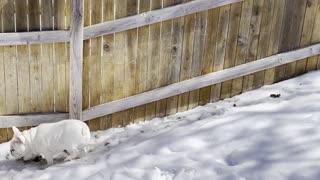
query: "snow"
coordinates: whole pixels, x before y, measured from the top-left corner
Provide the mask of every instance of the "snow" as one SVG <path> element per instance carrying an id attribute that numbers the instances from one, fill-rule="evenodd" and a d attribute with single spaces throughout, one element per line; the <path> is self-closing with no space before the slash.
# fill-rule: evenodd
<path id="1" fill-rule="evenodd" d="M 288 179 L 293 180 L 320 179 L 320 171 L 320 71 L 315 71 L 291 80 L 272 85 L 231 98 L 161 119 L 157 118 L 147 122 L 130 125 L 124 128 L 118 128 L 92 133 L 92 145 L 96 146 L 95 150 L 83 158 L 67 162 L 58 162 L 54 165 L 44 169 L 37 162 L 25 163 L 4 159 L 9 150 L 9 143 L 0 144 L 0 180 L 33 180 L 56 179 L 62 180 L 66 179 L 115 180 L 206 180 L 211 179 L 220 180 L 280 180 Z M 281 94 L 280 98 L 272 98 L 269 94 Z"/>

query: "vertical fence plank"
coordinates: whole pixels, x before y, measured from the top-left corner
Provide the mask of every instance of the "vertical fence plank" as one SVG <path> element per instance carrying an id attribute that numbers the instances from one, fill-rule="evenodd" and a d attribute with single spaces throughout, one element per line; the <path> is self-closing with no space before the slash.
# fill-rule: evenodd
<path id="1" fill-rule="evenodd" d="M 195 34 L 196 14 L 192 14 L 187 16 L 184 18 L 184 34 L 183 41 L 182 58 L 180 74 L 180 81 L 183 81 L 191 78 L 191 74 L 192 64 L 193 54 Z M 180 112 L 185 111 L 188 109 L 189 101 L 189 92 L 187 92 L 180 95 L 179 94 L 178 105 L 178 111 Z"/>
<path id="2" fill-rule="evenodd" d="M 42 98 L 43 104 L 43 111 L 46 112 L 53 112 L 54 110 L 54 78 L 53 49 L 53 43 L 49 43 L 47 44 L 42 44 L 41 46 L 42 50 L 41 52 L 42 68 L 42 82 L 43 100 Z M 41 3 L 41 29 L 42 31 L 47 30 L 53 30 L 53 5 L 52 1 L 42 0 Z"/>
<path id="3" fill-rule="evenodd" d="M 218 28 L 219 12 L 220 8 L 216 8 L 208 11 L 207 27 L 206 34 L 206 38 L 204 53 L 204 61 L 202 64 L 202 75 L 210 73 L 213 71 L 213 64 L 215 57 L 216 50 L 217 32 Z M 203 105 L 210 102 L 211 90 L 211 86 L 200 89 L 199 105 Z"/>
<path id="4" fill-rule="evenodd" d="M 35 112 L 43 112 L 43 103 L 42 105 L 43 92 L 41 88 L 41 84 L 42 79 L 41 72 L 42 65 L 41 58 L 41 46 L 40 44 L 36 44 L 34 45 L 30 45 L 29 47 L 30 69 L 30 75 L 31 97 L 31 102 L 32 111 Z M 29 30 L 32 31 L 39 31 L 40 29 L 40 4 L 38 0 L 29 0 Z"/>
<path id="5" fill-rule="evenodd" d="M 157 88 L 158 83 L 160 54 L 160 33 L 161 23 L 156 23 L 151 25 L 150 25 L 149 29 L 150 31 L 148 45 L 149 50 L 148 48 L 149 53 L 148 55 L 147 70 L 148 68 L 147 77 L 147 90 L 151 90 L 155 88 Z M 156 115 L 156 102 L 153 102 L 146 105 L 146 119 L 153 119 Z M 159 0 L 151 0 L 151 10 L 161 9 L 161 1 Z"/>
<path id="6" fill-rule="evenodd" d="M 96 37 L 98 38 L 91 39 L 90 51 L 89 70 L 89 85 L 90 91 L 89 89 L 90 95 L 89 93 L 90 99 L 90 107 L 98 105 L 101 103 L 101 53 L 102 47 L 101 40 L 102 42 L 102 37 Z M 97 24 L 102 22 L 102 1 L 91 0 L 90 4 L 91 14 L 91 21 L 90 25 L 92 25 Z M 90 120 L 89 124 L 92 131 L 100 130 L 101 128 L 101 118 L 97 118 L 97 119 Z"/>
<path id="7" fill-rule="evenodd" d="M 114 100 L 124 98 L 124 90 L 125 74 L 124 69 L 125 71 L 125 63 L 127 43 L 127 32 L 118 32 L 120 33 L 115 33 L 115 38 L 114 59 L 114 79 L 115 77 L 114 84 Z M 116 8 L 115 14 L 115 18 L 118 19 L 124 17 L 126 17 L 127 13 L 127 0 L 115 0 L 115 6 L 118 7 L 122 7 L 120 8 Z M 114 114 L 113 113 L 112 122 L 112 126 L 115 127 L 119 127 L 123 126 L 123 120 L 127 118 L 126 116 L 126 112 L 119 112 Z"/>
<path id="8" fill-rule="evenodd" d="M 114 36 L 115 35 L 111 34 L 109 35 L 103 36 L 103 42 L 102 63 L 102 102 L 104 103 L 112 101 L 113 97 L 114 71 L 114 57 L 113 53 L 114 45 Z M 103 9 L 103 21 L 109 21 L 114 19 L 114 0 L 104 0 Z M 110 116 L 103 117 L 103 121 L 102 128 L 105 129 L 112 127 L 112 115 L 108 115 Z"/>
<path id="9" fill-rule="evenodd" d="M 300 47 L 300 42 L 303 26 L 306 9 L 306 6 L 307 2 L 305 1 L 298 0 L 294 0 L 289 2 L 295 4 L 295 8 L 293 10 L 294 14 L 292 14 L 293 16 L 293 20 L 291 26 L 291 32 L 288 34 L 291 34 L 290 39 L 290 44 L 287 50 L 286 51 L 292 50 Z M 285 78 L 287 79 L 292 78 L 295 76 L 296 72 L 296 61 L 286 65 L 286 74 Z"/>
<path id="10" fill-rule="evenodd" d="M 18 79 L 17 74 L 17 69 L 16 50 L 16 46 L 5 46 L 3 49 L 4 53 L 3 54 L 4 64 L 5 82 L 6 102 L 5 100 L 6 106 L 6 114 L 16 114 L 19 112 L 18 95 L 18 90 L 17 83 Z M 14 9 L 14 0 L 10 0 L 6 2 L 5 6 L 2 11 L 3 23 L 3 32 L 14 32 L 15 30 Z M 8 129 L 8 140 L 11 138 L 12 134 L 11 129 Z"/>
<path id="11" fill-rule="evenodd" d="M 201 69 L 204 57 L 204 49 L 206 33 L 207 17 L 207 11 L 203 11 L 203 12 L 196 13 L 196 14 L 195 35 L 192 62 L 191 78 L 196 77 L 201 75 Z M 189 93 L 189 104 L 188 109 L 194 108 L 198 106 L 199 100 L 199 90 L 194 90 Z"/>
<path id="12" fill-rule="evenodd" d="M 136 79 L 135 75 L 136 71 L 136 67 L 137 55 L 138 47 L 137 49 L 138 43 L 137 28 L 135 29 L 128 30 L 127 35 L 127 53 L 125 61 L 125 86 L 124 93 L 125 97 L 131 96 L 135 94 L 136 84 L 135 86 Z M 138 11 L 138 0 L 129 0 L 131 1 L 127 1 L 127 16 L 137 15 Z M 133 108 L 125 111 L 127 119 L 124 119 L 124 125 L 128 125 L 134 121 L 134 110 Z"/>
<path id="13" fill-rule="evenodd" d="M 320 42 L 320 1 L 318 1 L 317 8 L 317 10 L 314 24 L 313 31 L 312 35 L 311 44 L 318 43 Z M 319 60 L 316 59 L 320 59 L 319 56 L 315 56 L 313 57 L 308 58 L 307 63 L 307 71 L 317 70 L 316 69 L 320 67 L 316 65 L 319 64 Z"/>
<path id="14" fill-rule="evenodd" d="M 183 38 L 184 28 L 183 30 L 184 17 L 181 17 L 173 19 L 172 30 L 171 56 L 171 60 L 169 64 L 168 82 L 171 84 L 179 81 L 180 71 L 181 62 L 182 58 L 182 48 Z M 174 96 L 167 99 L 167 107 L 166 114 L 169 115 L 174 114 L 177 112 L 178 100 L 178 96 Z M 179 4 L 183 2 L 182 0 L 175 0 L 173 4 Z"/>
<path id="15" fill-rule="evenodd" d="M 228 29 L 230 13 L 230 5 L 227 5 L 220 8 L 219 17 L 217 37 L 215 53 L 215 58 L 214 62 L 213 71 L 218 71 L 223 69 L 226 49 L 226 44 L 228 32 L 227 29 Z M 211 99 L 214 102 L 220 100 L 221 88 L 221 83 L 212 86 Z"/>
<path id="16" fill-rule="evenodd" d="M 172 24 L 172 20 L 168 20 L 163 22 L 162 21 L 161 30 L 161 40 L 160 55 L 159 76 L 159 87 L 162 87 L 168 84 L 168 68 L 169 62 L 171 58 L 170 53 L 171 55 L 171 40 Z M 164 117 L 166 114 L 166 107 L 167 99 L 163 99 L 163 100 L 158 101 L 156 105 L 157 109 L 156 113 L 157 117 Z M 173 0 L 162 0 L 162 2 L 163 8 L 174 5 L 173 4 Z"/>
<path id="17" fill-rule="evenodd" d="M 300 43 L 300 47 L 305 47 L 309 45 L 310 45 L 311 41 L 312 33 L 316 16 L 316 10 L 318 2 L 318 0 L 309 0 L 307 3 L 306 11 L 304 19 L 304 21 L 301 38 Z M 303 59 L 296 62 L 296 75 L 301 75 L 306 72 L 307 58 L 305 59 Z"/>
<path id="18" fill-rule="evenodd" d="M 54 80 L 55 94 L 55 111 L 58 112 L 66 112 L 67 108 L 67 94 L 66 81 L 67 77 L 66 73 L 66 62 L 68 59 L 67 54 L 66 47 L 65 43 L 55 43 L 54 46 L 54 55 L 55 61 L 54 72 L 55 76 Z M 54 3 L 54 29 L 57 30 L 65 29 L 65 8 L 66 8 L 64 0 L 55 0 Z"/>
<path id="19" fill-rule="evenodd" d="M 83 55 L 83 4 L 84 6 L 83 0 L 72 0 L 71 7 L 72 11 L 71 22 L 71 27 L 70 34 L 71 32 L 70 47 L 70 85 L 70 96 L 69 115 L 71 119 L 77 119 L 82 120 L 82 79 L 78 77 L 82 77 Z"/>
<path id="20" fill-rule="evenodd" d="M 299 47 L 301 31 L 302 31 L 302 25 L 301 21 L 303 20 L 303 17 L 296 17 L 299 16 L 303 16 L 303 15 L 305 11 L 305 0 L 304 3 L 299 0 L 286 0 L 284 17 L 283 26 L 281 34 L 280 43 L 279 48 L 280 52 L 285 52 Z M 276 70 L 275 81 L 278 82 L 284 80 L 290 75 L 294 74 L 293 64 L 287 64 L 289 65 L 284 65 L 277 67 L 276 66 Z M 295 67 L 295 62 L 294 64 L 294 69 Z"/>
<path id="21" fill-rule="evenodd" d="M 90 86 L 89 82 L 89 78 L 90 52 L 90 39 L 83 41 L 83 63 L 82 88 L 82 108 L 85 109 L 89 108 L 90 107 L 89 100 L 89 95 L 90 97 L 89 90 Z M 84 0 L 84 27 L 89 26 L 90 24 L 90 0 Z M 89 121 L 86 121 L 87 124 L 90 125 Z"/>
<path id="22" fill-rule="evenodd" d="M 279 51 L 279 46 L 283 21 L 285 6 L 285 0 L 275 0 L 274 5 L 274 10 L 271 24 L 272 28 L 272 33 L 271 33 L 269 45 L 268 50 L 268 56 L 270 56 L 278 53 Z M 275 69 L 277 68 L 272 68 L 265 71 L 264 84 L 266 85 L 273 84 L 275 79 Z"/>
<path id="23" fill-rule="evenodd" d="M 254 0 L 253 9 L 253 13 L 251 19 L 250 27 L 249 40 L 248 38 L 249 47 L 247 56 L 246 63 L 257 60 L 258 47 L 260 31 L 260 27 L 262 18 L 262 12 L 263 8 L 264 0 Z M 243 86 L 242 91 L 245 92 L 253 89 L 254 75 L 255 74 L 249 74 L 251 75 L 244 76 L 243 79 Z"/>
<path id="24" fill-rule="evenodd" d="M 0 82 L 2 82 L 4 83 L 0 83 L 0 115 L 5 115 L 6 113 L 6 86 L 5 82 L 6 82 L 5 76 L 5 72 L 4 55 L 4 48 L 2 45 L 0 48 Z M 0 142 L 4 142 L 7 141 L 7 129 L 5 128 L 1 128 L 0 131 Z M 0 22 L 1 22 L 2 22 L 4 13 L 3 14 L 3 9 L 0 9 Z M 1 23 L 0 24 L 0 32 L 3 32 L 3 28 L 2 23 Z M 0 2 L 1 7 L 4 7 L 4 3 L 5 2 L 1 1 Z"/>
<path id="25" fill-rule="evenodd" d="M 242 7 L 242 3 L 234 3 L 236 4 L 231 4 L 230 19 L 228 31 L 227 45 L 224 65 L 224 69 L 232 67 L 235 65 L 236 46 L 237 44 L 240 21 Z M 221 86 L 221 99 L 223 99 L 231 97 L 232 80 L 224 82 L 223 82 Z"/>
<path id="26" fill-rule="evenodd" d="M 257 55 L 257 59 L 259 59 L 264 58 L 268 56 L 268 53 L 269 41 L 271 33 L 273 10 L 274 4 L 273 5 L 274 0 L 265 0 L 264 3 L 262 13 L 262 17 L 260 31 L 258 49 Z M 265 71 L 261 71 L 261 72 L 254 73 L 253 89 L 259 88 L 263 86 L 264 84 Z"/>
<path id="27" fill-rule="evenodd" d="M 235 66 L 237 66 L 245 63 L 246 61 L 246 57 L 248 52 L 249 46 L 249 39 L 250 25 L 250 21 L 252 14 L 253 0 L 248 0 L 243 2 L 242 7 L 242 11 L 240 23 L 239 32 L 237 43 Z M 242 91 L 243 83 L 243 77 L 233 79 L 232 86 L 231 96 L 239 95 Z"/>
<path id="28" fill-rule="evenodd" d="M 138 50 L 136 66 L 136 92 L 137 94 L 145 91 L 146 90 L 147 68 L 148 47 L 149 35 L 149 26 L 146 26 L 138 28 Z M 146 105 L 141 105 L 143 106 L 139 106 L 134 109 L 134 114 L 135 112 L 134 122 L 138 122 L 146 120 L 145 119 L 145 111 Z M 140 0 L 139 9 L 139 14 L 150 11 L 150 0 Z"/>
<path id="29" fill-rule="evenodd" d="M 28 49 L 28 45 L 20 45 L 18 46 L 17 47 L 17 63 L 18 81 L 19 113 L 27 113 L 31 112 L 31 108 L 30 87 L 30 83 L 29 85 L 30 79 L 29 74 L 30 70 L 29 66 Z M 19 1 L 19 3 L 15 2 L 16 22 L 16 31 L 19 32 L 23 32 L 28 31 L 28 20 L 27 22 L 28 11 L 27 0 L 21 0 L 23 1 Z"/>

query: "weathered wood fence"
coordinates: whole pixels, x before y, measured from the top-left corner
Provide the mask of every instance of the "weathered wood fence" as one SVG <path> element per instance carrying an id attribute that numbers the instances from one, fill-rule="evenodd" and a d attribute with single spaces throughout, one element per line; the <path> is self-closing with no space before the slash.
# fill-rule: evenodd
<path id="1" fill-rule="evenodd" d="M 0 90 L 0 141 L 11 139 L 12 133 L 8 127 L 15 126 L 27 128 L 45 122 L 52 122 L 71 117 L 87 121 L 93 131 L 126 125 L 131 123 L 168 115 L 239 94 L 269 84 L 297 76 L 320 67 L 320 25 L 320 0 L 159 0 L 7 0 L 0 0 Z"/>

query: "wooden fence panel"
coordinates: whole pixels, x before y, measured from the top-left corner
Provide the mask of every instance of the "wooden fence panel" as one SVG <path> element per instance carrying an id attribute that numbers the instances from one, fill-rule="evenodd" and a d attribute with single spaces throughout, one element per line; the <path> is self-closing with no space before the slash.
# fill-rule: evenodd
<path id="1" fill-rule="evenodd" d="M 49 43 L 47 44 L 42 44 L 41 47 L 41 57 L 42 65 L 41 69 L 42 77 L 42 82 L 41 86 L 43 93 L 42 102 L 43 100 L 43 106 L 42 111 L 45 112 L 53 112 L 54 110 L 54 70 L 53 43 Z M 52 30 L 54 29 L 53 24 L 53 5 L 52 1 L 42 0 L 41 3 L 41 31 Z"/>
<path id="2" fill-rule="evenodd" d="M 252 13 L 253 5 L 253 0 L 247 0 L 243 2 L 242 7 L 242 12 L 241 16 L 240 23 L 238 38 L 236 55 L 235 66 L 237 66 L 245 63 L 246 62 L 246 58 L 250 44 L 249 43 L 250 22 Z M 242 91 L 243 81 L 243 77 L 239 77 L 241 78 L 234 79 L 232 83 L 232 87 L 231 96 L 239 95 Z"/>
<path id="3" fill-rule="evenodd" d="M 202 64 L 202 75 L 207 74 L 213 72 L 213 63 L 215 59 L 216 48 L 217 34 L 218 27 L 219 13 L 220 8 L 216 8 L 214 9 L 208 10 L 207 24 L 205 48 L 204 51 L 204 61 Z M 199 105 L 203 105 L 210 102 L 211 92 L 211 86 L 200 89 Z"/>
<path id="4" fill-rule="evenodd" d="M 309 0 L 306 7 L 306 12 L 305 14 L 304 21 L 301 38 L 300 43 L 300 47 L 305 47 L 311 44 L 312 33 L 314 25 L 316 18 L 316 12 L 317 8 L 318 0 Z M 301 75 L 306 72 L 307 59 L 305 59 L 297 61 L 296 66 L 296 76 Z"/>
<path id="5" fill-rule="evenodd" d="M 66 84 L 68 82 L 67 79 L 67 75 L 69 71 L 66 64 L 69 59 L 69 57 L 67 51 L 69 51 L 66 46 L 66 43 L 57 43 L 55 44 L 54 45 L 54 65 L 54 74 L 55 100 L 55 111 L 58 112 L 66 112 L 68 107 L 67 103 L 68 95 Z M 54 0 L 54 28 L 55 30 L 59 30 L 66 29 L 65 14 L 66 16 L 66 8 L 67 8 L 64 0 Z"/>
<path id="6" fill-rule="evenodd" d="M 147 67 L 148 48 L 149 34 L 149 26 L 144 26 L 139 28 L 138 29 L 138 48 L 136 66 L 136 94 L 146 91 Z M 146 106 L 144 105 L 142 106 L 136 107 L 134 110 L 134 122 L 138 122 L 146 120 L 145 119 L 145 111 Z M 150 11 L 150 0 L 140 0 L 139 8 L 138 12 L 141 13 L 139 14 Z"/>
<path id="7" fill-rule="evenodd" d="M 248 39 L 249 47 L 246 59 L 246 63 L 251 62 L 257 59 L 258 47 L 260 31 L 260 27 L 262 18 L 262 12 L 263 8 L 264 0 L 254 0 L 253 7 L 253 13 L 251 17 L 250 28 L 249 38 Z M 254 74 L 250 74 L 252 75 L 244 76 L 243 81 L 243 85 L 242 92 L 245 92 L 253 89 L 254 87 L 253 88 Z"/>
<path id="8" fill-rule="evenodd" d="M 0 84 L 0 115 L 2 115 L 6 114 L 6 86 L 5 81 L 6 83 L 5 74 L 5 67 L 3 55 L 4 55 L 4 47 L 0 47 L 0 82 L 3 82 L 1 83 Z M 4 142 L 7 141 L 7 129 L 5 128 L 1 128 L 0 131 L 0 142 Z M 0 11 L 0 21 L 2 22 L 2 20 L 4 15 L 3 8 L 1 8 Z M 5 7 L 5 5 L 3 1 L 0 1 L 0 7 Z M 0 25 L 0 32 L 3 32 L 2 24 L 1 22 Z"/>
<path id="9" fill-rule="evenodd" d="M 235 60 L 236 48 L 238 37 L 238 36 L 240 21 L 242 6 L 242 2 L 240 3 L 231 4 L 230 19 L 229 23 L 228 34 L 226 52 L 224 65 L 224 69 L 232 67 L 235 65 Z M 222 83 L 221 88 L 221 99 L 223 99 L 231 97 L 232 80 L 225 82 Z"/>
<path id="10" fill-rule="evenodd" d="M 90 107 L 95 106 L 101 104 L 101 92 L 102 88 L 101 81 L 101 63 L 102 41 L 102 37 L 96 37 L 98 38 L 91 39 L 90 42 L 90 48 L 89 69 L 89 91 Z M 102 22 L 102 1 L 100 1 L 90 0 L 90 21 L 90 25 L 92 25 L 97 24 Z M 89 124 L 93 131 L 100 130 L 102 125 L 101 118 L 96 118 L 98 119 L 90 120 Z"/>
<path id="11" fill-rule="evenodd" d="M 113 100 L 113 95 L 114 73 L 114 56 L 113 52 L 114 48 L 114 35 L 112 34 L 110 35 L 103 36 L 103 43 L 102 62 L 101 66 L 102 70 L 102 76 L 101 81 L 102 79 L 102 92 L 101 96 L 103 104 L 104 103 L 109 102 Z M 103 3 L 103 22 L 107 21 L 114 20 L 114 0 L 104 0 Z M 108 115 L 110 116 L 103 117 L 102 120 L 102 128 L 105 129 L 112 127 L 112 115 Z"/>
<path id="12" fill-rule="evenodd" d="M 213 68 L 214 73 L 216 71 L 223 70 L 225 53 L 226 51 L 226 46 L 228 31 L 227 31 L 229 23 L 230 17 L 230 5 L 227 5 L 220 8 L 220 10 L 218 24 L 217 39 L 216 43 L 215 56 Z M 220 100 L 221 88 L 221 82 L 217 84 L 212 86 L 211 95 L 211 101 L 214 102 Z"/>
<path id="13" fill-rule="evenodd" d="M 314 43 L 320 42 L 320 9 L 320 1 L 318 1 L 317 6 L 317 10 L 314 25 L 312 34 L 311 43 L 312 44 L 316 44 Z M 316 56 L 308 58 L 307 63 L 307 71 L 311 71 L 317 69 L 319 69 L 320 57 L 320 56 Z"/>
<path id="14" fill-rule="evenodd" d="M 18 79 L 17 74 L 17 67 L 16 50 L 16 46 L 7 46 L 2 50 L 4 51 L 3 55 L 4 61 L 5 82 L 6 88 L 5 87 L 6 97 L 6 114 L 16 114 L 19 112 L 18 93 L 18 87 L 17 83 Z M 14 0 L 9 0 L 11 1 L 7 1 L 5 6 L 2 12 L 3 14 L 3 20 L 2 18 L 3 24 L 3 32 L 14 32 L 15 30 L 14 9 Z M 12 132 L 9 128 L 7 132 L 8 134 L 8 140 L 11 139 L 12 133 Z"/>
<path id="15" fill-rule="evenodd" d="M 180 74 L 180 81 L 183 81 L 191 78 L 192 63 L 193 57 L 194 42 L 195 34 L 195 30 L 196 14 L 193 14 L 186 16 L 184 20 L 184 34 L 183 43 L 182 58 Z M 179 94 L 178 107 L 178 111 L 180 112 L 185 111 L 188 109 L 189 101 L 189 92 L 188 92 L 180 95 Z"/>
<path id="16" fill-rule="evenodd" d="M 260 59 L 264 58 L 268 56 L 268 48 L 265 47 L 269 47 L 269 41 L 271 33 L 271 23 L 273 14 L 273 10 L 274 6 L 273 7 L 274 0 L 265 0 L 264 3 L 262 11 L 262 18 L 260 28 L 260 33 L 258 42 L 257 57 L 256 59 Z M 265 71 L 261 71 L 254 74 L 253 85 L 253 89 L 261 88 L 264 84 Z"/>
<path id="17" fill-rule="evenodd" d="M 172 20 L 168 20 L 161 23 L 161 40 L 160 55 L 159 76 L 159 87 L 162 87 L 168 84 L 168 68 L 171 58 L 170 53 L 171 55 L 171 42 L 172 24 Z M 166 109 L 167 99 L 163 99 L 163 100 L 158 101 L 156 107 L 157 108 L 156 113 L 157 117 L 164 117 L 166 114 Z M 162 0 L 162 4 L 163 8 L 171 6 L 174 4 L 173 0 Z"/>
<path id="18" fill-rule="evenodd" d="M 281 33 L 282 26 L 284 18 L 285 0 L 274 0 L 274 10 L 271 24 L 272 28 L 272 32 L 270 36 L 269 45 L 269 46 L 265 48 L 268 48 L 268 56 L 270 56 L 278 53 L 279 52 L 279 48 Z M 271 68 L 265 71 L 265 73 L 264 84 L 267 85 L 273 84 L 275 80 L 275 68 Z"/>

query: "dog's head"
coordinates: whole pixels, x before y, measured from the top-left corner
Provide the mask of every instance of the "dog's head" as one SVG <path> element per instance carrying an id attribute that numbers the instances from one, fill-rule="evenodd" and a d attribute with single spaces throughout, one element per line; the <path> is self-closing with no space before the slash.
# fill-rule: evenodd
<path id="1" fill-rule="evenodd" d="M 10 142 L 10 153 L 13 158 L 16 159 L 22 158 L 25 154 L 25 139 L 21 132 L 16 127 L 12 127 L 12 129 L 14 133 L 14 135 L 11 141 Z"/>

